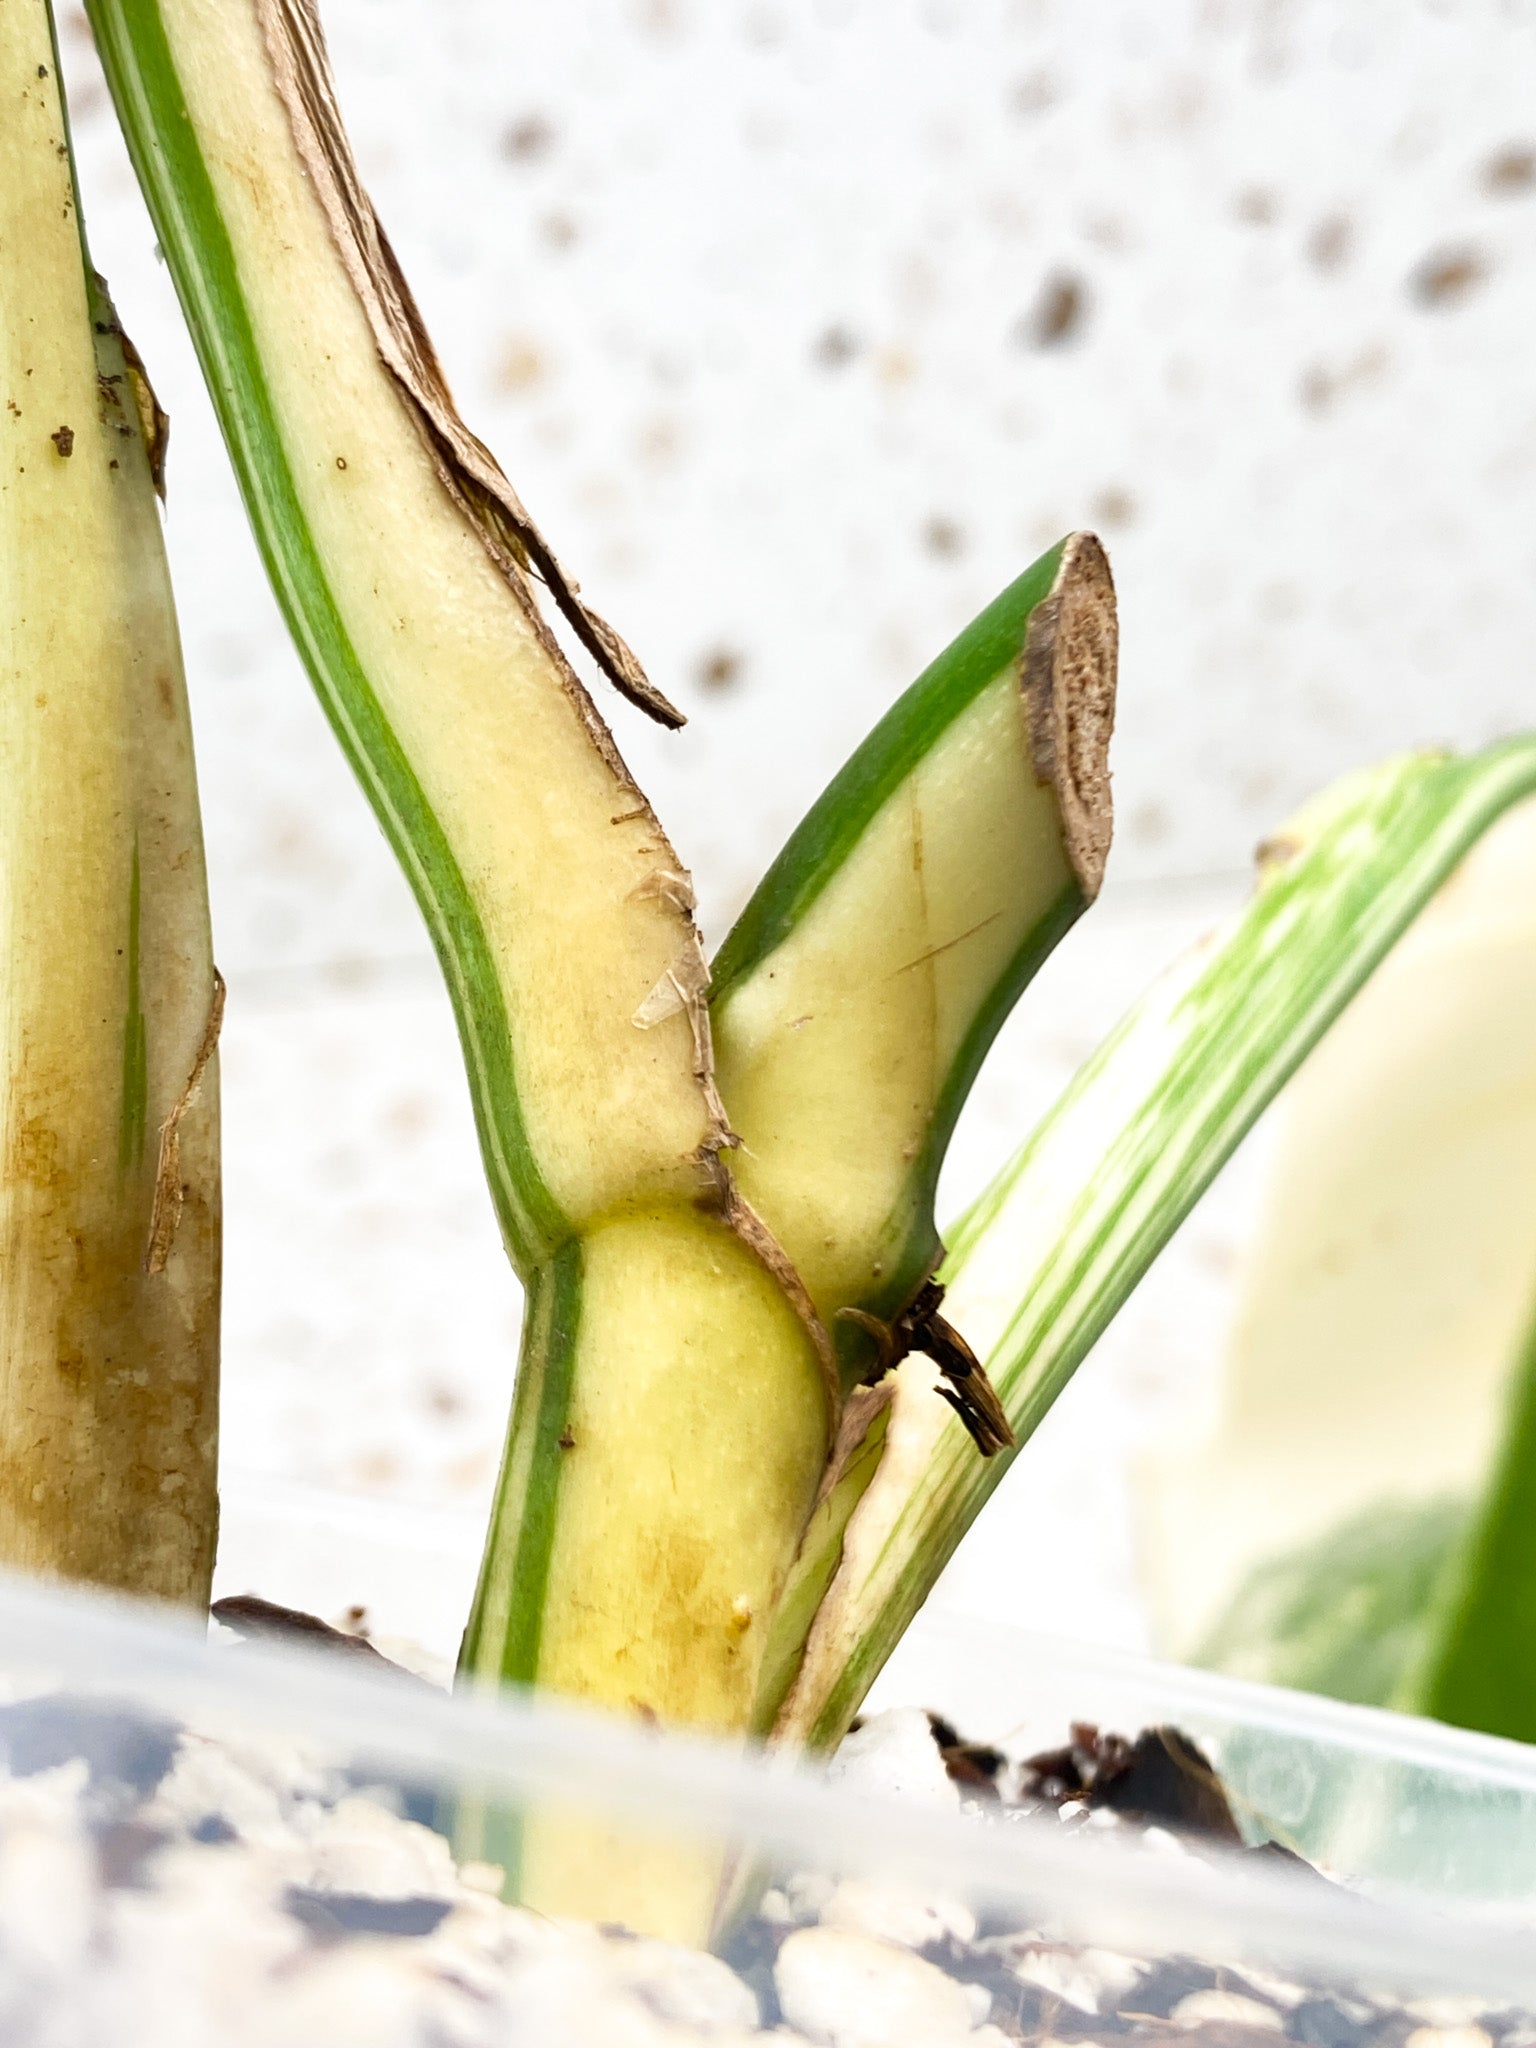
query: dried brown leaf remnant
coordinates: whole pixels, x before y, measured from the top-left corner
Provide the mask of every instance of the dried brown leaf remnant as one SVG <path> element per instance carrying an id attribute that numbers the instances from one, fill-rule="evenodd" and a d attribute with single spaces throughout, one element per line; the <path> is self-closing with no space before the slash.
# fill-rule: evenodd
<path id="1" fill-rule="evenodd" d="M 722 1164 L 720 1171 L 723 1215 L 733 1231 L 772 1276 L 795 1311 L 811 1343 L 827 1400 L 829 1432 L 836 1438 L 842 1414 L 841 1384 L 831 1339 L 794 1264 L 759 1214 L 746 1199 Z"/>
<path id="2" fill-rule="evenodd" d="M 538 574 L 582 643 L 616 688 L 660 723 L 676 728 L 685 720 L 649 682 L 633 652 L 607 623 L 585 606 L 495 459 L 459 416 L 419 311 L 358 174 L 340 116 L 321 26 L 312 0 L 257 0 L 258 16 L 295 142 L 369 322 L 376 349 L 411 410 L 443 483 L 532 617 L 538 617 L 525 572 Z M 572 673 L 565 685 L 583 704 L 589 725 L 600 722 Z"/>
<path id="3" fill-rule="evenodd" d="M 796 1267 L 762 1218 L 741 1193 L 721 1155 L 738 1144 L 717 1086 L 708 1001 L 709 971 L 692 913 L 694 906 L 692 886 L 686 873 L 658 868 L 636 892 L 658 897 L 688 918 L 691 939 L 631 1018 L 637 1028 L 649 1029 L 681 1010 L 685 1010 L 693 1039 L 693 1071 L 704 1098 L 710 1131 L 697 1156 L 709 1183 L 708 1203 L 772 1276 L 798 1316 L 811 1343 L 828 1402 L 829 1429 L 835 1433 L 841 1411 L 841 1389 L 832 1342 Z"/>
<path id="4" fill-rule="evenodd" d="M 324 212 L 334 245 L 364 312 L 378 357 L 413 419 L 444 488 L 490 556 L 543 643 L 557 676 L 600 756 L 636 801 L 618 819 L 643 817 L 655 839 L 658 867 L 646 887 L 687 923 L 686 942 L 633 1021 L 642 1029 L 683 1007 L 689 1017 L 709 1127 L 701 1155 L 720 1214 L 730 1209 L 718 1153 L 733 1141 L 715 1086 L 705 998 L 708 980 L 701 940 L 692 919 L 692 885 L 621 757 L 603 718 L 543 624 L 530 584 L 529 570 L 543 579 L 558 606 L 615 687 L 665 725 L 680 726 L 683 718 L 649 683 L 634 656 L 612 628 L 584 606 L 494 458 L 460 418 L 417 307 L 360 179 L 343 127 L 315 0 L 254 0 L 274 79 L 302 165 Z"/>
<path id="5" fill-rule="evenodd" d="M 1016 1436 L 982 1365 L 960 1333 L 939 1312 L 946 1291 L 941 1283 L 929 1276 L 904 1309 L 888 1324 L 855 1308 L 843 1308 L 840 1315 L 863 1326 L 877 1341 L 878 1357 L 870 1383 L 882 1382 L 906 1356 L 918 1351 L 932 1360 L 940 1372 L 934 1391 L 954 1409 L 983 1458 L 1016 1445 Z"/>

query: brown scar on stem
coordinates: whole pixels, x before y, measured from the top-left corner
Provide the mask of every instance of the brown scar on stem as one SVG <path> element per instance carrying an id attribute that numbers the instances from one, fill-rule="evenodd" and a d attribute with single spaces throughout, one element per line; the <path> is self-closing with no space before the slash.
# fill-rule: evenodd
<path id="1" fill-rule="evenodd" d="M 693 1043 L 693 1072 L 706 1101 L 710 1131 L 693 1156 L 705 1178 L 704 1204 L 715 1211 L 777 1283 L 802 1324 L 811 1345 L 827 1401 L 829 1433 L 835 1438 L 842 1412 L 841 1382 L 832 1341 L 799 1272 L 770 1228 L 739 1189 L 722 1155 L 742 1142 L 731 1126 L 715 1077 L 711 1022 L 708 1004 L 709 970 L 695 926 L 693 944 L 659 982 L 633 1019 L 638 1025 L 668 984 L 687 1015 Z"/>
<path id="2" fill-rule="evenodd" d="M 163 505 L 166 497 L 165 477 L 170 427 L 170 417 L 158 400 L 140 354 L 119 320 L 104 277 L 94 272 L 95 288 L 110 317 L 95 322 L 96 332 L 115 338 L 121 351 L 155 493 Z M 118 378 L 98 378 L 98 385 L 114 385 Z M 108 392 L 116 405 L 117 393 Z"/>
<path id="3" fill-rule="evenodd" d="M 181 1177 L 179 1127 L 193 1101 L 218 1044 L 227 993 L 223 977 L 215 967 L 208 1015 L 187 1081 L 160 1128 L 156 1175 L 144 1269 L 151 1277 L 164 1272 L 181 1218 L 184 1195 Z"/>
<path id="4" fill-rule="evenodd" d="M 938 943 L 891 972 L 890 978 L 909 972 L 968 940 L 1002 915 L 1001 910 L 991 913 L 966 930 L 945 941 Z"/>
<path id="5" fill-rule="evenodd" d="M 842 1420 L 843 1404 L 840 1377 L 830 1336 L 799 1273 L 765 1222 L 741 1193 L 723 1162 L 716 1161 L 721 1191 L 721 1213 L 730 1227 L 775 1279 L 803 1325 L 816 1360 L 828 1406 L 829 1428 L 835 1444 Z"/>

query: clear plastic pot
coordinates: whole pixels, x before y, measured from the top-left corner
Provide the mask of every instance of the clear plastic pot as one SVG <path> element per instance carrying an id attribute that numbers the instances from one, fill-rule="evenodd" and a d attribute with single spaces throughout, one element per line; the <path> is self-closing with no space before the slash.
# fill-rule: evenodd
<path id="1" fill-rule="evenodd" d="M 1530 2042 L 1536 2014 L 1536 1754 L 1516 1745 L 1003 1631 L 921 1620 L 882 1682 L 882 1699 L 911 1698 L 1021 1755 L 1088 1719 L 1128 1732 L 1170 1722 L 1201 1745 L 1224 1780 L 1249 1841 L 1278 1840 L 1321 1862 L 1331 1882 L 1287 1859 L 1178 1848 L 1162 1834 L 875 1795 L 855 1782 L 519 1697 L 451 1697 L 329 1648 L 303 1654 L 205 1641 L 198 1629 L 124 1606 L 10 1581 L 0 1592 L 0 2040 L 128 2042 L 207 2038 L 272 2042 L 491 2039 L 535 2043 L 749 2038 L 750 2030 L 688 2032 L 672 2007 L 654 2036 L 517 2003 L 539 1917 L 503 1908 L 482 1849 L 538 1828 L 602 1837 L 614 1868 L 662 1869 L 679 1858 L 731 1866 L 784 1917 L 785 1901 L 869 1895 L 931 1902 L 949 1964 L 968 1940 L 1024 1942 L 1035 1955 L 1115 1952 L 1145 1970 L 1179 1957 L 1226 1997 L 1282 1983 L 1267 2030 L 1317 2045 L 1297 2011 L 1393 2013 L 1363 2039 L 1395 2040 L 1481 2012 L 1488 2041 Z M 482 1981 L 452 1956 L 466 1896 L 445 1843 L 472 1815 L 480 1867 L 469 1870 Z M 406 2010 L 433 1972 L 485 2020 L 481 2037 Z M 968 1994 L 979 2040 L 1041 2038 L 974 1981 Z M 1161 2040 L 1196 2023 L 1153 2013 L 1142 2030 Z M 648 1949 L 610 1937 L 632 1975 Z M 358 1988 L 405 1976 L 376 2008 Z M 886 2037 L 835 2031 L 798 2035 L 833 2043 Z M 1104 2030 L 1135 2037 L 1140 2018 Z"/>

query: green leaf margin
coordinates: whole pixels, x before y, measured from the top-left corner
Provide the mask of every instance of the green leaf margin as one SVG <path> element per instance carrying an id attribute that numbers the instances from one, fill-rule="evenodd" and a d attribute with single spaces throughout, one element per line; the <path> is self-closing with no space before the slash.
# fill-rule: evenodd
<path id="1" fill-rule="evenodd" d="M 935 746 L 945 731 L 1006 668 L 1021 661 L 1027 624 L 1035 608 L 1050 595 L 1066 543 L 1064 538 L 1005 588 L 919 676 L 877 724 L 821 794 L 776 857 L 712 962 L 711 1005 L 718 1008 L 789 936 L 833 879 L 875 816 Z"/>
<path id="2" fill-rule="evenodd" d="M 87 0 L 87 12 L 127 144 L 186 317 L 274 592 L 331 725 L 421 906 L 450 992 L 467 1065 L 479 1138 L 498 1219 L 512 1259 L 526 1275 L 566 1239 L 571 1229 L 537 1171 L 522 1118 L 508 1018 L 495 962 L 469 888 L 440 825 L 376 697 L 333 599 L 324 554 L 308 525 L 256 338 L 237 260 L 191 118 L 157 0 Z"/>
<path id="3" fill-rule="evenodd" d="M 986 691 L 1012 675 L 1022 695 L 1022 666 L 1030 619 L 1054 588 L 1069 536 L 1058 542 L 1003 590 L 912 683 L 839 770 L 777 855 L 711 965 L 710 1005 L 718 1018 L 735 995 L 791 936 L 833 881 L 873 821 L 906 781 L 941 744 L 950 728 Z M 898 1243 L 887 1252 L 885 1283 L 861 1305 L 878 1314 L 894 1314 L 909 1298 L 943 1251 L 932 1211 L 939 1174 L 957 1119 L 989 1048 L 1022 992 L 1088 905 L 1080 885 L 1070 878 L 1040 913 L 978 1006 L 935 1094 L 924 1140 L 906 1178 L 910 1219 Z M 856 1377 L 872 1356 L 869 1338 L 849 1324 L 840 1324 L 833 1336 L 846 1373 Z"/>

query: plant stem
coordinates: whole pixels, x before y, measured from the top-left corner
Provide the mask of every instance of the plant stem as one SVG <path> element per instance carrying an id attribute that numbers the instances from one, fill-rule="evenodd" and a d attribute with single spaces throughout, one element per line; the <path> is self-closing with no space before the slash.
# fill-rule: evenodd
<path id="1" fill-rule="evenodd" d="M 770 1630 L 827 1459 L 827 1391 L 820 1360 L 773 1277 L 722 1221 L 675 1205 L 627 1215 L 591 1232 L 532 1279 L 506 1462 L 460 1668 L 467 1677 L 529 1683 L 659 1721 L 733 1735 L 748 1725 Z M 473 1845 L 511 1870 L 519 1895 L 549 1912 L 600 1912 L 673 1934 L 699 1933 L 713 1892 L 713 1851 L 700 1863 L 654 1843 L 661 1862 L 616 1859 L 601 1830 L 545 1819 L 515 1840 Z"/>
<path id="2" fill-rule="evenodd" d="M 0 81 L 10 110 L 0 132 L 0 660 L 0 926 L 8 975 L 0 1015 L 0 1371 L 0 1553 L 8 1564 L 193 1604 L 207 1602 L 216 1526 L 217 1349 L 220 1233 L 217 1072 L 210 1028 L 218 1013 L 188 715 L 152 471 L 161 440 L 152 398 L 84 249 L 49 17 L 43 0 L 17 0 L 0 12 Z"/>
<path id="3" fill-rule="evenodd" d="M 624 1216 L 590 1233 L 531 1286 L 520 1378 L 497 1512 L 462 1660 L 464 1670 L 625 1704 L 645 1717 L 727 1732 L 746 1724 L 769 1619 L 788 1573 L 826 1458 L 825 1386 L 804 1328 L 771 1276 L 721 1221 L 671 1206 Z"/>
<path id="4" fill-rule="evenodd" d="M 704 969 L 687 874 L 543 620 L 523 562 L 549 559 L 509 484 L 453 411 L 403 281 L 356 180 L 313 16 L 293 0 L 234 0 L 213 10 L 189 0 L 93 0 L 98 44 L 270 570 L 318 692 L 419 896 L 456 1006 L 490 1186 L 509 1250 L 530 1290 L 530 1343 L 468 1663 L 672 1721 L 744 1721 L 766 1619 L 806 1520 L 830 1439 L 831 1373 L 802 1293 L 767 1233 L 738 1211 L 721 1153 L 728 1137 L 711 1070 Z M 623 688 L 645 695 L 623 643 L 581 610 Z M 653 1646 L 649 1665 L 612 1654 L 637 1632 Z"/>

